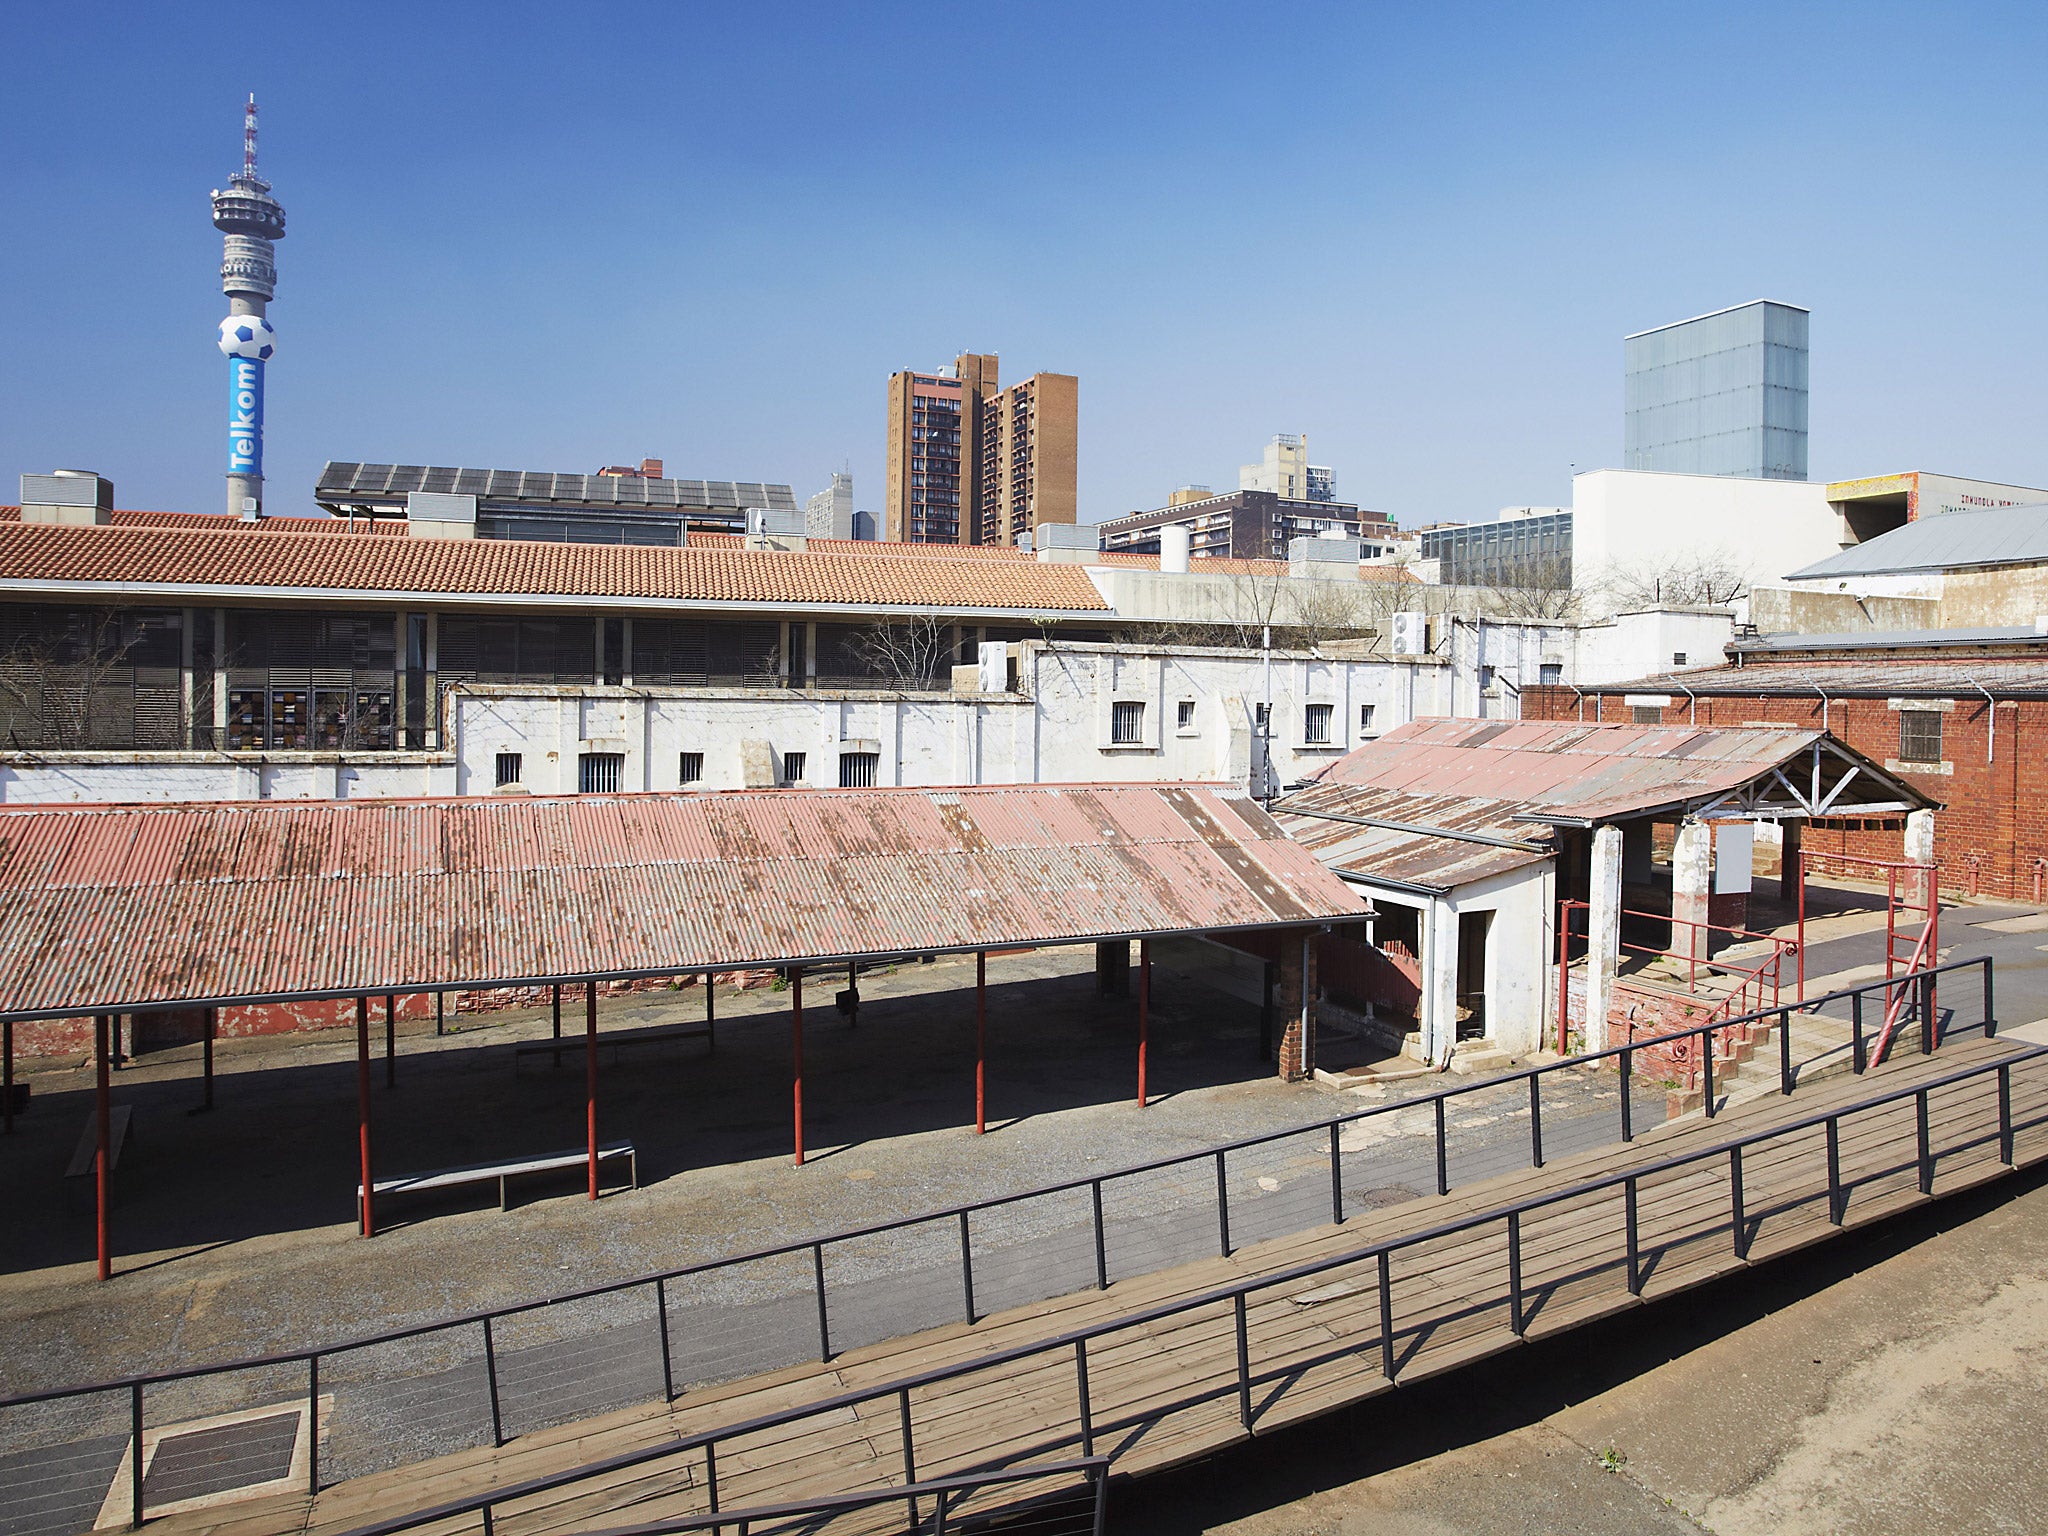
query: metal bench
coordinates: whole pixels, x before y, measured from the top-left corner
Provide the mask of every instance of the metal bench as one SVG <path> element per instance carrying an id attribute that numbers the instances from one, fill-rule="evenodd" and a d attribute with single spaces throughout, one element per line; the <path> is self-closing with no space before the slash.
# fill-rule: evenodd
<path id="1" fill-rule="evenodd" d="M 705 1024 L 686 1024 L 598 1035 L 595 1046 L 601 1051 L 630 1046 L 656 1044 L 696 1038 L 714 1039 L 713 1026 Z M 574 1063 L 581 1059 L 586 1048 L 586 1038 L 579 1034 L 567 1034 L 561 1037 L 515 1045 L 513 1053 L 516 1073 L 520 1062 L 529 1057 L 545 1055 L 556 1058 L 556 1066 L 565 1055 Z"/>
<path id="2" fill-rule="evenodd" d="M 497 1161 L 373 1180 L 372 1191 L 379 1200 L 392 1195 L 448 1189 L 496 1181 L 499 1189 L 500 1211 L 508 1209 L 508 1181 L 514 1177 L 586 1167 L 588 1160 L 588 1148 L 579 1148 L 556 1153 Z M 633 1143 L 626 1139 L 601 1144 L 598 1150 L 599 1163 L 623 1159 L 627 1162 L 629 1187 L 637 1189 L 637 1158 Z M 358 1221 L 362 1215 L 363 1189 L 358 1185 Z"/>

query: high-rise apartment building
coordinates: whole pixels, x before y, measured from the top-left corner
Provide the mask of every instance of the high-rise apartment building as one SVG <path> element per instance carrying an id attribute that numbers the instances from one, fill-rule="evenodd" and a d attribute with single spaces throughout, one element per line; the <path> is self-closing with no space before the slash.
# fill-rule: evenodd
<path id="1" fill-rule="evenodd" d="M 1803 481 L 1808 475 L 1808 310 L 1760 300 L 1625 337 L 1625 469 Z"/>
<path id="2" fill-rule="evenodd" d="M 978 530 L 983 396 L 996 386 L 998 358 L 993 354 L 962 354 L 952 367 L 929 371 L 906 370 L 890 377 L 886 481 L 885 538 L 899 542 L 972 543 Z"/>
<path id="3" fill-rule="evenodd" d="M 1335 501 L 1333 470 L 1328 467 L 1308 464 L 1305 435 L 1279 433 L 1268 441 L 1260 463 L 1240 466 L 1239 490 L 1266 492 L 1286 500 Z"/>
<path id="4" fill-rule="evenodd" d="M 1070 374 L 1041 373 L 987 396 L 982 413 L 982 460 L 979 543 L 1013 545 L 1045 523 L 1074 524 L 1077 520 L 1078 379 Z"/>

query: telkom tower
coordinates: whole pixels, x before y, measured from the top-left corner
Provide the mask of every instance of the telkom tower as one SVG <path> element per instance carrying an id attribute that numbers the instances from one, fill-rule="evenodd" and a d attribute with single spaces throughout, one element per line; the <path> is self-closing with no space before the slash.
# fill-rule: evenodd
<path id="1" fill-rule="evenodd" d="M 225 190 L 212 191 L 213 222 L 225 235 L 222 280 L 230 311 L 219 327 L 219 346 L 230 362 L 227 504 L 229 514 L 253 521 L 261 516 L 264 374 L 275 347 L 275 331 L 266 317 L 267 303 L 275 294 L 274 242 L 285 235 L 285 211 L 270 194 L 270 185 L 257 174 L 257 105 L 252 94 L 245 109 L 244 162 Z"/>

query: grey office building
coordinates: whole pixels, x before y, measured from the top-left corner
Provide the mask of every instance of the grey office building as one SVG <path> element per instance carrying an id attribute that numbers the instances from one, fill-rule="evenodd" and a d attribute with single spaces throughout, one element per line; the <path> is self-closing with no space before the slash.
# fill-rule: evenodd
<path id="1" fill-rule="evenodd" d="M 1808 475 L 1808 310 L 1760 300 L 1625 337 L 1625 469 L 1805 481 Z"/>

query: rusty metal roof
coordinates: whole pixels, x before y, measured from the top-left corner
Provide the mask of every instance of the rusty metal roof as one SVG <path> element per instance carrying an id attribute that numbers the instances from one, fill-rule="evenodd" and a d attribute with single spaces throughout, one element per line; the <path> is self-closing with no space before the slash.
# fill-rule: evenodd
<path id="1" fill-rule="evenodd" d="M 1958 697 L 1982 704 L 1982 688 L 2001 698 L 2048 698 L 2048 660 L 1998 658 L 1902 659 L 1860 656 L 1852 659 L 1749 659 L 1742 664 L 1655 675 L 1631 681 L 1587 686 L 1585 694 L 1667 693 L 1681 703 L 1687 689 L 1703 697 L 1798 695 L 1812 700 L 1819 711 L 1823 692 L 1829 697 Z"/>
<path id="2" fill-rule="evenodd" d="M 1383 884 L 1440 893 L 1551 859 L 1555 850 L 1553 832 L 1517 819 L 1516 804 L 1457 795 L 1325 781 L 1296 792 L 1274 805 L 1274 817 L 1289 834 L 1334 870 Z"/>
<path id="3" fill-rule="evenodd" d="M 1520 819 L 1587 824 L 1672 812 L 1718 798 L 1763 778 L 1825 738 L 1830 755 L 1919 804 L 1934 804 L 1918 791 L 1895 783 L 1875 764 L 1816 730 L 1785 727 L 1697 728 L 1683 724 L 1646 726 L 1576 722 L 1423 720 L 1401 727 L 1337 760 L 1321 777 L 1324 783 L 1361 785 L 1459 801 L 1482 800 L 1507 804 Z"/>
<path id="4" fill-rule="evenodd" d="M 1202 785 L 1064 785 L 943 789 L 791 790 L 699 794 L 0 809 L 0 1016 L 47 1017 L 158 1006 L 600 977 L 1304 923 L 1359 915 L 1364 903 L 1238 790 Z"/>

